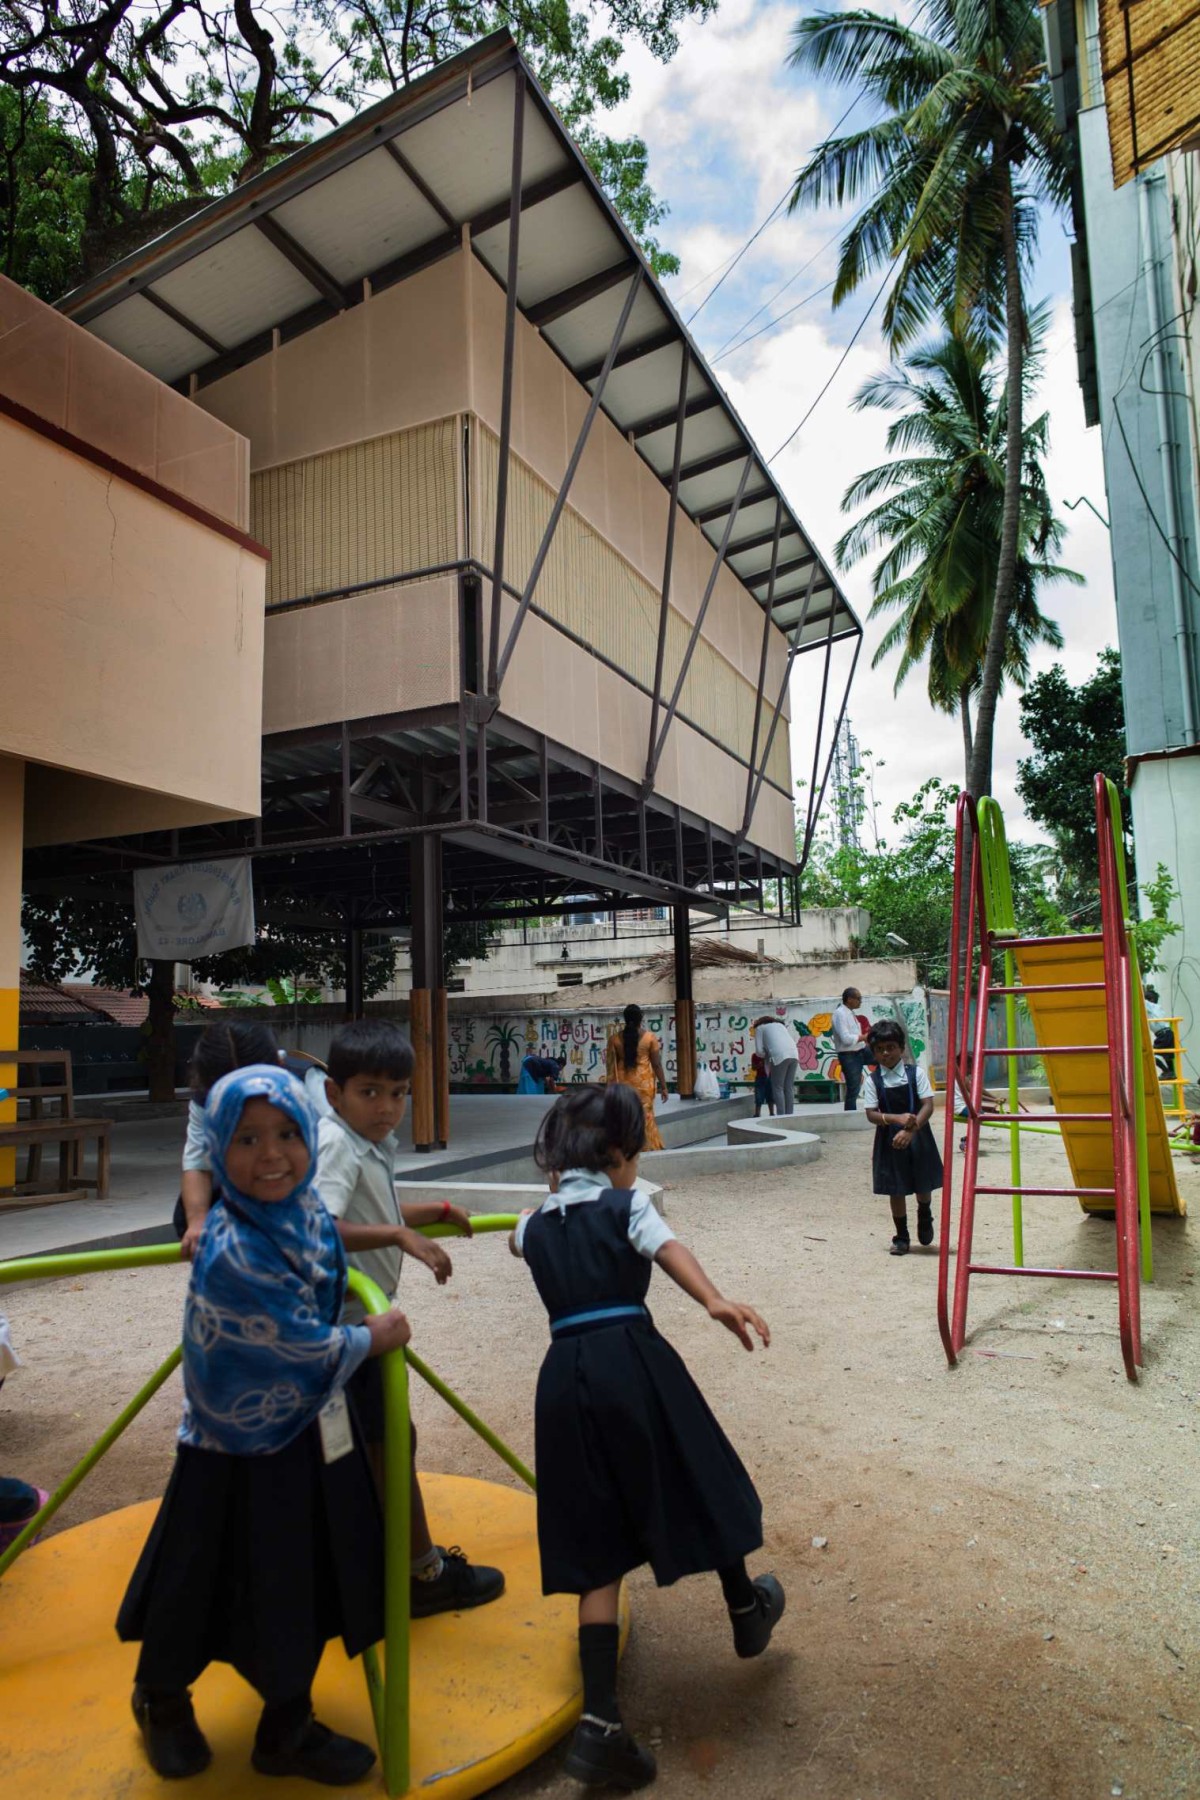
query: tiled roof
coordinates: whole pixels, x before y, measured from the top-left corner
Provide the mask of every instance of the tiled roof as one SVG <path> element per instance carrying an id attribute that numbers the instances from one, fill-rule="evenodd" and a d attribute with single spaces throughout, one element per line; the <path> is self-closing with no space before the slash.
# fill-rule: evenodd
<path id="1" fill-rule="evenodd" d="M 20 972 L 20 1015 L 22 1023 L 31 1023 L 38 1019 L 67 1020 L 89 1020 L 95 1018 L 95 1013 L 86 1003 L 65 992 L 62 988 L 43 983 L 23 968 Z"/>

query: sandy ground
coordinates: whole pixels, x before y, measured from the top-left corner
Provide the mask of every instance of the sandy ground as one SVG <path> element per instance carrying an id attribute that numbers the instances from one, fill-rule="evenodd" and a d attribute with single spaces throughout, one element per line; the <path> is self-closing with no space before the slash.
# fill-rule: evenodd
<path id="1" fill-rule="evenodd" d="M 682 1351 L 755 1476 L 766 1504 L 767 1544 L 757 1566 L 775 1568 L 788 1590 L 788 1612 L 766 1657 L 748 1665 L 733 1659 L 715 1579 L 659 1591 L 642 1575 L 632 1581 L 636 1626 L 622 1677 L 627 1719 L 659 1750 L 660 1788 L 686 1800 L 720 1791 L 729 1800 L 999 1800 L 1014 1795 L 1165 1800 L 1200 1795 L 1200 1526 L 1197 1515 L 1200 1342 L 1194 1234 L 1183 1220 L 1155 1223 L 1157 1282 L 1144 1293 L 1145 1378 L 1132 1388 L 1121 1373 L 1114 1289 L 1086 1283 L 977 1281 L 962 1364 L 947 1371 L 935 1327 L 936 1256 L 889 1257 L 886 1204 L 870 1197 L 867 1137 L 828 1142 L 823 1163 L 749 1180 L 698 1180 L 667 1192 L 671 1220 L 726 1291 L 757 1303 L 775 1331 L 770 1351 L 750 1357 L 659 1275 L 652 1297 L 657 1320 Z M 184 1278 L 172 1269 L 7 1290 L 5 1301 L 26 1366 L 0 1397 L 0 1458 L 5 1469 L 52 1487 L 166 1351 L 177 1327 Z M 421 1351 L 526 1458 L 532 1455 L 531 1395 L 546 1331 L 527 1276 L 493 1238 L 460 1248 L 454 1284 L 441 1292 L 412 1270 L 403 1287 Z M 180 1398 L 173 1379 L 59 1516 L 63 1526 L 161 1491 Z M 1059 1200 L 1026 1204 L 1028 1260 L 1111 1268 L 1112 1229 Z M 425 1465 L 506 1479 L 506 1473 L 430 1392 L 416 1398 Z M 575 1795 L 554 1754 L 502 1789 L 508 1800 Z M 1067 1177 L 1057 1140 L 1026 1139 L 1026 1181 L 1042 1186 Z M 1007 1261 L 1005 1201 L 986 1202 L 976 1248 Z M 1200 1210 L 1200 1169 L 1179 1170 L 1194 1213 Z M 1000 1182 L 1006 1155 L 996 1148 L 987 1163 Z"/>

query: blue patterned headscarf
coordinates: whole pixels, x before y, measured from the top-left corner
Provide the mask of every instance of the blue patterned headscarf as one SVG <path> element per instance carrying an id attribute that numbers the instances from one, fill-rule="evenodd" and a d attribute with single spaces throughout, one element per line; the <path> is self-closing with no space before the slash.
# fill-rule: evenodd
<path id="1" fill-rule="evenodd" d="M 225 1203 L 211 1211 L 196 1255 L 184 1314 L 183 1353 L 185 1404 L 179 1440 L 198 1447 L 240 1455 L 270 1454 L 297 1438 L 366 1356 L 370 1340 L 364 1326 L 340 1327 L 337 1323 L 345 1288 L 345 1259 L 335 1226 L 316 1193 L 317 1117 L 300 1084 L 279 1066 L 255 1065 L 226 1074 L 210 1091 L 205 1110 L 205 1131 L 215 1184 Z M 296 1121 L 310 1158 L 303 1179 L 283 1199 L 264 1203 L 234 1188 L 225 1161 L 248 1101 L 262 1098 Z"/>

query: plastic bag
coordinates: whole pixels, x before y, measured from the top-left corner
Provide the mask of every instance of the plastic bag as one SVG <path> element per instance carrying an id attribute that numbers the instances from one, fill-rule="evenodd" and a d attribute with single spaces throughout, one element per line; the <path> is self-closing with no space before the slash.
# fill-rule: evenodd
<path id="1" fill-rule="evenodd" d="M 717 1100 L 720 1096 L 719 1084 L 716 1074 L 710 1069 L 702 1067 L 697 1071 L 694 1090 L 695 1098 L 702 1100 Z"/>

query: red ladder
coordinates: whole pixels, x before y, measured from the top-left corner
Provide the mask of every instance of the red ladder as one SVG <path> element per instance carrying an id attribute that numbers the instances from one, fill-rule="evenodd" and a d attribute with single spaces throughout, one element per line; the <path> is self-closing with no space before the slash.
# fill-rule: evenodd
<path id="1" fill-rule="evenodd" d="M 1125 927 L 1124 882 L 1118 848 L 1119 808 L 1111 782 L 1095 777 L 1104 981 L 1016 985 L 1011 978 L 1011 952 L 1038 944 L 1096 944 L 1096 934 L 1075 934 L 1055 939 L 1019 937 L 1014 930 L 1009 869 L 1002 817 L 995 802 L 960 796 L 957 809 L 954 902 L 950 963 L 943 1183 L 939 1251 L 938 1324 L 948 1361 L 954 1367 L 965 1342 L 971 1276 L 992 1274 L 1116 1283 L 1122 1356 L 1128 1380 L 1136 1382 L 1141 1358 L 1138 1193 L 1132 998 L 1135 975 L 1132 950 Z M 1107 1123 L 1112 1133 L 1113 1188 L 978 1185 L 985 1056 L 1095 1056 L 1101 1049 L 1108 1054 L 1110 1107 L 1106 1112 L 1020 1114 L 1021 1123 Z M 1111 1271 L 1026 1266 L 1023 1259 L 1019 1207 L 1014 1212 L 1014 1263 L 976 1263 L 972 1254 L 976 1197 L 1025 1195 L 1112 1199 L 1116 1222 L 1117 1266 Z M 989 1006 L 992 997 L 1037 993 L 1082 993 L 1103 991 L 1107 1043 L 986 1047 Z M 967 1117 L 952 1306 L 949 1279 L 953 1171 L 957 1131 L 955 1089 L 965 1097 Z M 966 835 L 970 831 L 969 901 L 965 937 L 961 928 Z M 993 962 L 1007 951 L 1005 982 L 993 982 Z M 980 950 L 977 992 L 971 993 L 976 936 Z M 988 1116 L 1013 1121 L 1014 1113 Z"/>

